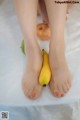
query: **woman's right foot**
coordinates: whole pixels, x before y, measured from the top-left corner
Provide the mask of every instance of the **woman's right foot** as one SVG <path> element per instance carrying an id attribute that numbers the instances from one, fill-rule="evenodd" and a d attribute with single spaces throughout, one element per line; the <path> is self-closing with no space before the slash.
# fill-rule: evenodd
<path id="1" fill-rule="evenodd" d="M 28 56 L 27 61 L 27 63 L 23 78 L 22 85 L 25 96 L 26 96 L 31 99 L 35 99 L 39 97 L 41 93 L 42 89 L 42 86 L 39 84 L 38 79 L 40 72 L 42 64 L 42 55 L 41 51 L 37 45 L 36 44 L 33 48 L 33 46 L 29 46 L 29 47 L 27 51 Z"/>

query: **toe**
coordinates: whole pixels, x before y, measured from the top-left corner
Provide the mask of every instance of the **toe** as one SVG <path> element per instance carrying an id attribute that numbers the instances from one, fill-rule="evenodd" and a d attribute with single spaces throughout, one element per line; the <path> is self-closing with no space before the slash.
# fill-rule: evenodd
<path id="1" fill-rule="evenodd" d="M 32 90 L 31 86 L 30 88 L 29 85 L 27 86 L 26 80 L 23 80 L 22 83 L 22 88 L 25 96 L 30 97 Z"/>
<path id="2" fill-rule="evenodd" d="M 27 95 L 29 99 L 34 99 L 36 95 L 36 93 L 34 92 L 32 92 L 28 95 Z"/>
<path id="3" fill-rule="evenodd" d="M 51 81 L 49 85 L 52 93 L 54 95 L 52 96 L 58 97 L 59 96 L 59 92 L 58 89 L 57 84 L 53 83 L 53 81 Z"/>
<path id="4" fill-rule="evenodd" d="M 27 87 L 25 83 L 25 80 L 23 80 L 22 83 L 22 88 L 25 95 L 26 97 L 26 92 L 29 92 L 28 91 L 28 89 L 26 89 Z M 27 90 L 27 91 L 26 91 L 26 90 Z"/>
<path id="5" fill-rule="evenodd" d="M 35 85 L 32 90 L 28 96 L 29 98 L 35 100 L 33 99 L 37 99 L 40 95 L 42 90 L 42 87 L 38 85 Z"/>
<path id="6" fill-rule="evenodd" d="M 29 91 L 28 92 L 26 95 L 29 99 L 34 99 L 36 95 L 36 92 L 32 89 Z"/>
<path id="7" fill-rule="evenodd" d="M 65 95 L 66 94 L 68 90 L 68 88 L 67 84 L 64 84 L 62 85 L 63 89 Z"/>
<path id="8" fill-rule="evenodd" d="M 59 97 L 63 97 L 65 93 L 64 94 L 63 86 L 62 85 L 58 85 Z"/>
<path id="9" fill-rule="evenodd" d="M 67 80 L 65 84 L 64 84 L 66 91 L 67 92 L 68 92 L 71 86 L 71 81 Z"/>
<path id="10" fill-rule="evenodd" d="M 70 87 L 70 85 L 67 81 L 66 87 L 67 85 L 67 91 L 69 91 Z"/>
<path id="11" fill-rule="evenodd" d="M 58 86 L 57 84 L 54 88 L 54 89 L 53 93 L 55 97 L 60 97 L 60 92 L 58 88 Z"/>
<path id="12" fill-rule="evenodd" d="M 67 83 L 70 89 L 72 83 L 73 82 L 69 79 L 68 78 Z"/>

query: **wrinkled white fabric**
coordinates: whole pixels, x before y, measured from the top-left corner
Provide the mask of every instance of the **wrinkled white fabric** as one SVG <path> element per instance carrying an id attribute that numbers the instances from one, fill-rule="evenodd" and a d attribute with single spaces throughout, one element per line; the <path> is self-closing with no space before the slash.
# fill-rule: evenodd
<path id="1" fill-rule="evenodd" d="M 69 67 L 73 76 L 73 80 L 71 89 L 70 90 L 67 95 L 63 98 L 58 99 L 58 98 L 53 97 L 48 87 L 44 88 L 43 92 L 40 98 L 34 101 L 32 101 L 25 97 L 23 93 L 21 84 L 22 82 L 22 77 L 25 64 L 25 57 L 22 53 L 20 47 L 22 38 L 23 38 L 21 31 L 16 15 L 12 2 L 12 0 L 3 0 L 3 1 L 0 5 L 0 105 L 17 106 L 22 106 L 22 107 L 26 106 L 29 113 L 32 117 L 34 116 L 35 120 L 38 117 L 39 120 L 47 120 L 45 119 L 52 120 L 79 120 L 80 118 L 80 114 L 79 116 L 80 110 L 80 4 L 74 5 L 75 6 L 71 9 L 69 14 L 68 17 L 65 29 L 65 34 L 66 52 L 66 56 Z M 40 41 L 40 44 L 41 48 L 46 48 L 44 49 L 48 50 L 48 43 L 46 42 L 41 43 Z M 36 117 L 32 114 L 36 114 L 38 116 Z M 39 18 L 38 21 L 39 22 L 40 22 Z"/>

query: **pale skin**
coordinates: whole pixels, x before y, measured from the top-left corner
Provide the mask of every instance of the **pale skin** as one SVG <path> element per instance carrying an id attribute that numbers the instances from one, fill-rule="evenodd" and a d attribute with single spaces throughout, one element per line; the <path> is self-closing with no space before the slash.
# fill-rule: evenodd
<path id="1" fill-rule="evenodd" d="M 23 77 L 22 85 L 24 93 L 27 97 L 31 99 L 35 99 L 39 97 L 42 91 L 43 87 L 39 84 L 38 79 L 42 64 L 42 53 L 40 48 L 37 42 L 36 27 L 37 21 L 36 23 L 37 13 L 38 0 L 14 0 L 15 2 L 16 11 L 18 16 L 19 22 L 21 26 L 22 31 L 24 36 L 25 45 L 26 49 L 26 53 L 27 63 L 25 69 L 25 71 Z M 69 90 L 71 86 L 71 81 L 72 83 L 70 72 L 67 63 L 65 55 L 65 50 L 64 35 L 64 31 L 66 20 L 67 4 L 56 4 L 55 5 L 54 0 L 45 0 L 45 4 L 46 6 L 49 19 L 49 23 L 51 31 L 51 35 L 49 49 L 49 61 L 52 73 L 51 81 L 50 82 L 49 86 L 51 91 L 54 96 L 59 97 L 65 96 L 66 94 Z"/>

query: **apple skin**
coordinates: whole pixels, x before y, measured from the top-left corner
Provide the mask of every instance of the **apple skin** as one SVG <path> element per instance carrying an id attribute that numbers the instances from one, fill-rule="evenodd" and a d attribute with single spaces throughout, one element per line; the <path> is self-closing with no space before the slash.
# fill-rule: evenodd
<path id="1" fill-rule="evenodd" d="M 37 36 L 41 39 L 39 40 L 45 41 L 50 39 L 51 34 L 49 26 L 47 23 L 41 23 L 37 25 Z"/>

